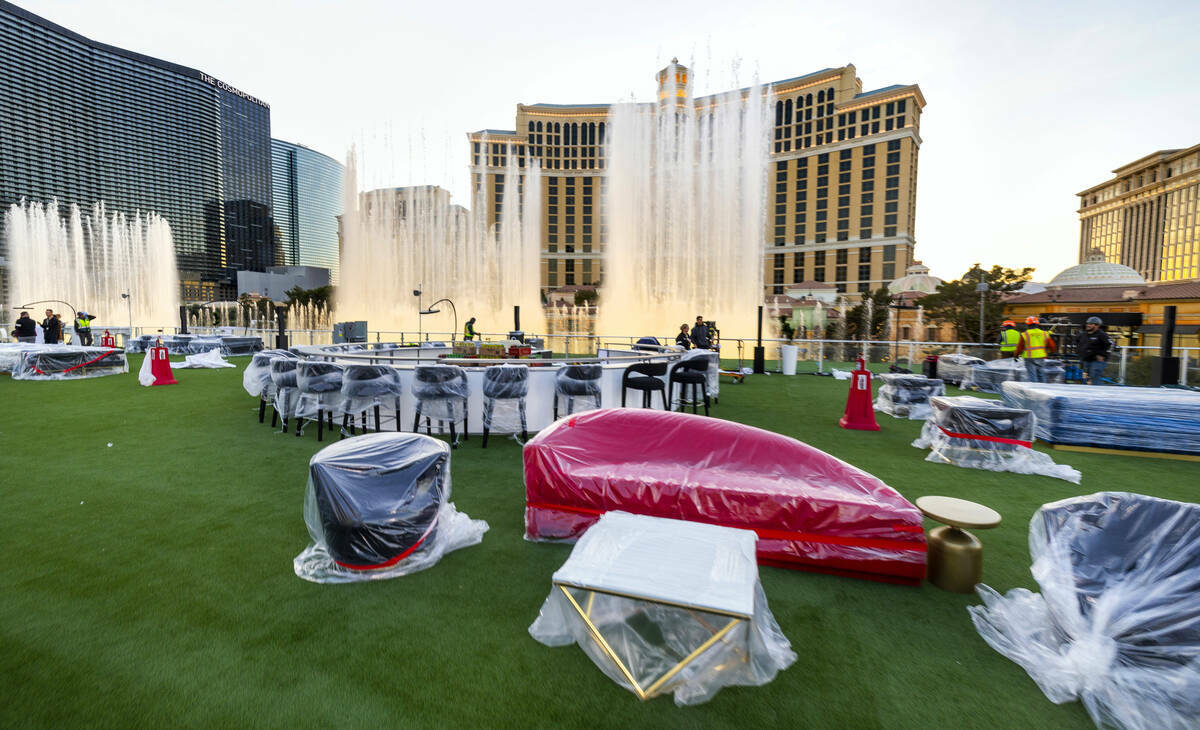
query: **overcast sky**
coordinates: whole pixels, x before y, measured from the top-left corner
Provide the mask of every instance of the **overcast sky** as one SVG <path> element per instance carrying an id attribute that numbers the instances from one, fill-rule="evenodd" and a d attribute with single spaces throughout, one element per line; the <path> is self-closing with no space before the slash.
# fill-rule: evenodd
<path id="1" fill-rule="evenodd" d="M 17 0 L 17 4 L 90 38 L 197 68 L 271 104 L 273 136 L 306 145 L 343 161 L 350 143 L 366 146 L 366 180 L 372 184 L 443 184 L 466 204 L 467 131 L 513 128 L 516 103 L 579 103 L 652 98 L 654 72 L 674 56 L 696 68 L 699 94 L 759 80 L 768 82 L 854 62 L 866 90 L 897 83 L 919 83 L 928 103 L 922 119 L 917 206 L 917 254 L 942 278 L 956 278 L 972 263 L 1037 266 L 1036 279 L 1043 280 L 1076 261 L 1079 224 L 1074 193 L 1108 178 L 1112 169 L 1156 150 L 1200 143 L 1200 2 L 1054 2 L 847 2 L 628 2 L 515 3 L 274 0 Z"/>

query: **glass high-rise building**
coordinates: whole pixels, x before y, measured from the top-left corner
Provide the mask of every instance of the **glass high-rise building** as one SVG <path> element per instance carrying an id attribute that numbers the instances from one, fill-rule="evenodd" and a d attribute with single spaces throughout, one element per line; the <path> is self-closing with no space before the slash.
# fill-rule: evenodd
<path id="1" fill-rule="evenodd" d="M 94 41 L 11 4 L 0 0 L 0 210 L 24 199 L 41 202 L 56 198 L 64 212 L 73 203 L 87 209 L 98 200 L 123 213 L 153 210 L 166 218 L 173 229 L 184 300 L 232 299 L 236 270 L 262 270 L 276 261 L 271 208 L 270 108 L 267 104 L 199 71 Z M 0 232 L 0 257 L 8 248 Z"/>
<path id="2" fill-rule="evenodd" d="M 345 169 L 343 165 L 329 157 L 304 146 L 277 139 L 271 139 L 274 217 L 280 264 L 329 268 L 331 283 L 337 284 L 339 279 L 339 256 L 338 217 L 342 212 Z"/>

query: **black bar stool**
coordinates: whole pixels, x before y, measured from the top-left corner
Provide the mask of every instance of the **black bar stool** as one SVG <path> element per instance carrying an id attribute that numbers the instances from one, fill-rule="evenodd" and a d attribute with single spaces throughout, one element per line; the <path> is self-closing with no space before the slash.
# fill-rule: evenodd
<path id="1" fill-rule="evenodd" d="M 381 430 L 380 408 L 384 398 L 391 398 L 395 416 L 395 431 L 401 431 L 401 411 L 400 402 L 402 391 L 399 371 L 389 365 L 346 365 L 344 370 L 342 394 L 346 400 L 343 421 L 343 428 L 349 423 L 350 433 L 354 433 L 354 413 L 361 413 L 363 433 L 367 432 L 367 407 L 374 407 L 376 433 Z"/>
<path id="2" fill-rule="evenodd" d="M 527 440 L 526 401 L 529 385 L 529 368 L 525 365 L 495 365 L 485 369 L 483 375 L 483 393 L 485 400 L 484 406 L 482 447 L 486 449 L 496 400 L 516 400 L 519 414 L 522 440 Z"/>
<path id="3" fill-rule="evenodd" d="M 456 448 L 458 444 L 455 423 L 461 419 L 463 423 L 463 440 L 468 440 L 468 398 L 471 390 L 465 373 L 461 367 L 444 364 L 435 365 L 417 365 L 414 369 L 412 393 L 417 400 L 413 431 L 417 433 L 422 412 L 426 412 L 426 421 L 427 433 L 432 434 L 430 414 L 444 409 L 445 417 L 438 415 L 439 431 L 444 422 L 448 422 L 452 448 Z M 457 411 L 461 407 L 461 416 Z"/>
<path id="4" fill-rule="evenodd" d="M 664 410 L 671 410 L 667 401 L 666 384 L 660 377 L 667 375 L 667 362 L 644 362 L 631 365 L 625 369 L 622 378 L 622 389 L 621 404 L 624 408 L 626 404 L 626 389 L 632 389 L 642 391 L 642 408 L 652 408 L 652 394 L 656 391 L 661 394 Z"/>
<path id="5" fill-rule="evenodd" d="M 303 414 L 311 412 L 311 404 L 315 404 L 318 429 L 318 441 L 322 441 L 326 420 L 332 431 L 334 410 L 340 410 L 342 400 L 341 395 L 343 384 L 343 365 L 324 361 L 300 361 L 297 366 L 297 386 L 299 394 L 296 410 L 297 425 L 296 430 L 297 437 L 302 436 L 304 421 Z"/>
<path id="6" fill-rule="evenodd" d="M 705 416 L 709 415 L 710 400 L 707 389 L 707 379 L 708 361 L 704 359 L 680 360 L 671 370 L 669 378 L 669 387 L 671 403 L 675 402 L 675 386 L 678 382 L 680 387 L 679 396 L 679 410 L 684 411 L 684 398 L 690 387 L 693 413 L 697 413 L 699 399 L 702 394 L 704 404 Z"/>
<path id="7" fill-rule="evenodd" d="M 554 421 L 558 419 L 558 404 L 560 395 L 566 397 L 567 409 L 567 415 L 572 414 L 574 398 L 583 397 L 594 399 L 596 409 L 601 408 L 601 399 L 600 380 L 602 373 L 602 367 L 596 363 L 587 365 L 570 365 L 561 367 L 556 375 L 553 408 Z"/>
<path id="8" fill-rule="evenodd" d="M 270 364 L 271 379 L 275 389 L 274 408 L 271 426 L 275 427 L 276 417 L 280 418 L 282 425 L 281 433 L 286 433 L 288 428 L 288 419 L 294 409 L 292 402 L 297 398 L 297 372 L 298 360 L 279 357 L 272 360 Z"/>

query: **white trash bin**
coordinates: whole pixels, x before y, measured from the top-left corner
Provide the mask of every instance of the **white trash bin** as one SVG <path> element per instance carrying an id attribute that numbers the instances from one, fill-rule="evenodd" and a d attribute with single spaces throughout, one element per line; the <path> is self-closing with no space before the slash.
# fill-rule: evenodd
<path id="1" fill-rule="evenodd" d="M 795 345 L 781 345 L 780 349 L 782 364 L 782 371 L 784 375 L 795 375 L 796 371 L 798 354 L 799 347 Z"/>

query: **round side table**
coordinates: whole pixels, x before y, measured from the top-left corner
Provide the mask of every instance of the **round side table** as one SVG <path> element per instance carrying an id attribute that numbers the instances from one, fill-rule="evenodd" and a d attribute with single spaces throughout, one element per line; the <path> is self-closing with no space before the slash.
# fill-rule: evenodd
<path id="1" fill-rule="evenodd" d="M 970 532 L 962 528 L 989 529 L 998 526 L 1002 516 L 991 508 L 966 500 L 942 496 L 924 496 L 916 499 L 916 506 L 927 516 L 945 524 L 929 530 L 927 538 L 927 577 L 930 582 L 944 590 L 961 593 L 971 593 L 982 578 L 982 543 Z"/>

